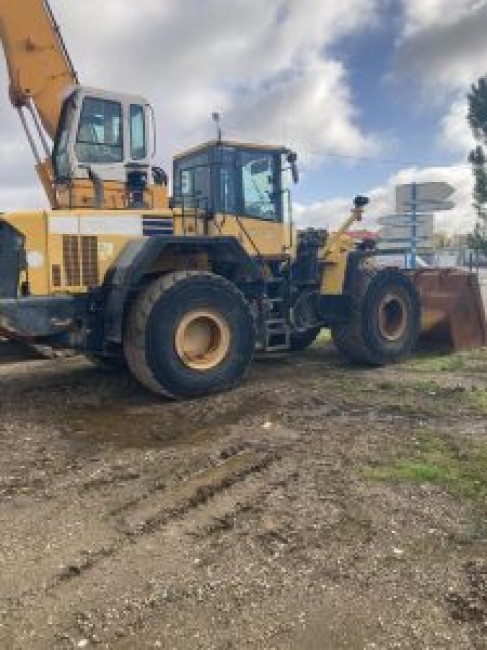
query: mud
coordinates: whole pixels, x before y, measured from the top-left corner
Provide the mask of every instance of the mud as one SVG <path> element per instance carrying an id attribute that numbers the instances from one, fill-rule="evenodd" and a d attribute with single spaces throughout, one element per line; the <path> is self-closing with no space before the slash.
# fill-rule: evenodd
<path id="1" fill-rule="evenodd" d="M 261 649 L 487 648 L 486 568 L 487 564 L 487 351 L 446 357 L 422 356 L 403 366 L 372 370 L 349 368 L 328 344 L 319 344 L 304 353 L 256 360 L 245 382 L 234 392 L 184 403 L 164 402 L 141 389 L 127 373 L 104 374 L 80 359 L 43 360 L 11 356 L 0 361 L 0 572 L 0 648 L 31 649 L 74 648 Z"/>

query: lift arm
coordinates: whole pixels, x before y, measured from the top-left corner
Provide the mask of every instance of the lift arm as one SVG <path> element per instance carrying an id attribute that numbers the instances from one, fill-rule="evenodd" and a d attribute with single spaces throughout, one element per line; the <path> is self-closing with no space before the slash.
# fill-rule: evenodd
<path id="1" fill-rule="evenodd" d="M 27 107 L 30 111 L 32 102 L 38 114 L 43 127 L 52 140 L 55 136 L 63 100 L 63 96 L 67 88 L 73 85 L 78 85 L 78 79 L 47 0 L 0 0 L 0 38 L 5 52 L 10 80 L 10 98 L 14 106 L 19 109 Z"/>

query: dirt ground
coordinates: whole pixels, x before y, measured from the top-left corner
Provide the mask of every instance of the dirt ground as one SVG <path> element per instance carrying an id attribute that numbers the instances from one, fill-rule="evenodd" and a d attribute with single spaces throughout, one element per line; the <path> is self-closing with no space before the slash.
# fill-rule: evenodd
<path id="1" fill-rule="evenodd" d="M 185 403 L 167 403 L 150 395 L 124 373 L 103 374 L 81 359 L 28 360 L 9 351 L 0 360 L 0 649 L 104 648 L 362 650 L 398 648 L 487 649 L 487 350 L 447 357 L 422 356 L 400 367 L 369 370 L 348 367 L 328 343 L 321 343 L 304 353 L 257 360 L 243 385 L 231 393 Z"/>

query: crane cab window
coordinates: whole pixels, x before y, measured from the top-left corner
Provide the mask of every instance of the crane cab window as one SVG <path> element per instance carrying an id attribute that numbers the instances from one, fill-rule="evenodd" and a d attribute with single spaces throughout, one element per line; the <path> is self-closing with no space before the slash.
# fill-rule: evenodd
<path id="1" fill-rule="evenodd" d="M 82 163 L 115 163 L 123 161 L 122 112 L 122 105 L 118 102 L 90 97 L 86 97 L 83 101 L 75 149 L 78 161 Z"/>
<path id="2" fill-rule="evenodd" d="M 132 160 L 141 160 L 146 158 L 147 154 L 146 148 L 145 125 L 145 113 L 144 106 L 140 105 L 130 105 L 130 127 L 131 149 L 131 156 Z"/>

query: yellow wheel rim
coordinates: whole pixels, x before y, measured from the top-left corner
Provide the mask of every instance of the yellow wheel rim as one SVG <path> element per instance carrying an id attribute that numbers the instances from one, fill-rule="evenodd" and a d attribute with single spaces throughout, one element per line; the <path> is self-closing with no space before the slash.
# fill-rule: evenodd
<path id="1" fill-rule="evenodd" d="M 226 320 L 218 313 L 207 310 L 195 310 L 186 314 L 179 323 L 175 335 L 175 348 L 180 359 L 187 367 L 197 370 L 209 370 L 221 363 L 228 353 L 230 346 L 230 329 Z"/>
<path id="2" fill-rule="evenodd" d="M 407 315 L 407 307 L 403 298 L 395 294 L 387 294 L 382 300 L 379 305 L 378 316 L 378 326 L 381 336 L 388 341 L 394 342 L 400 339 L 406 332 L 408 320 Z"/>

